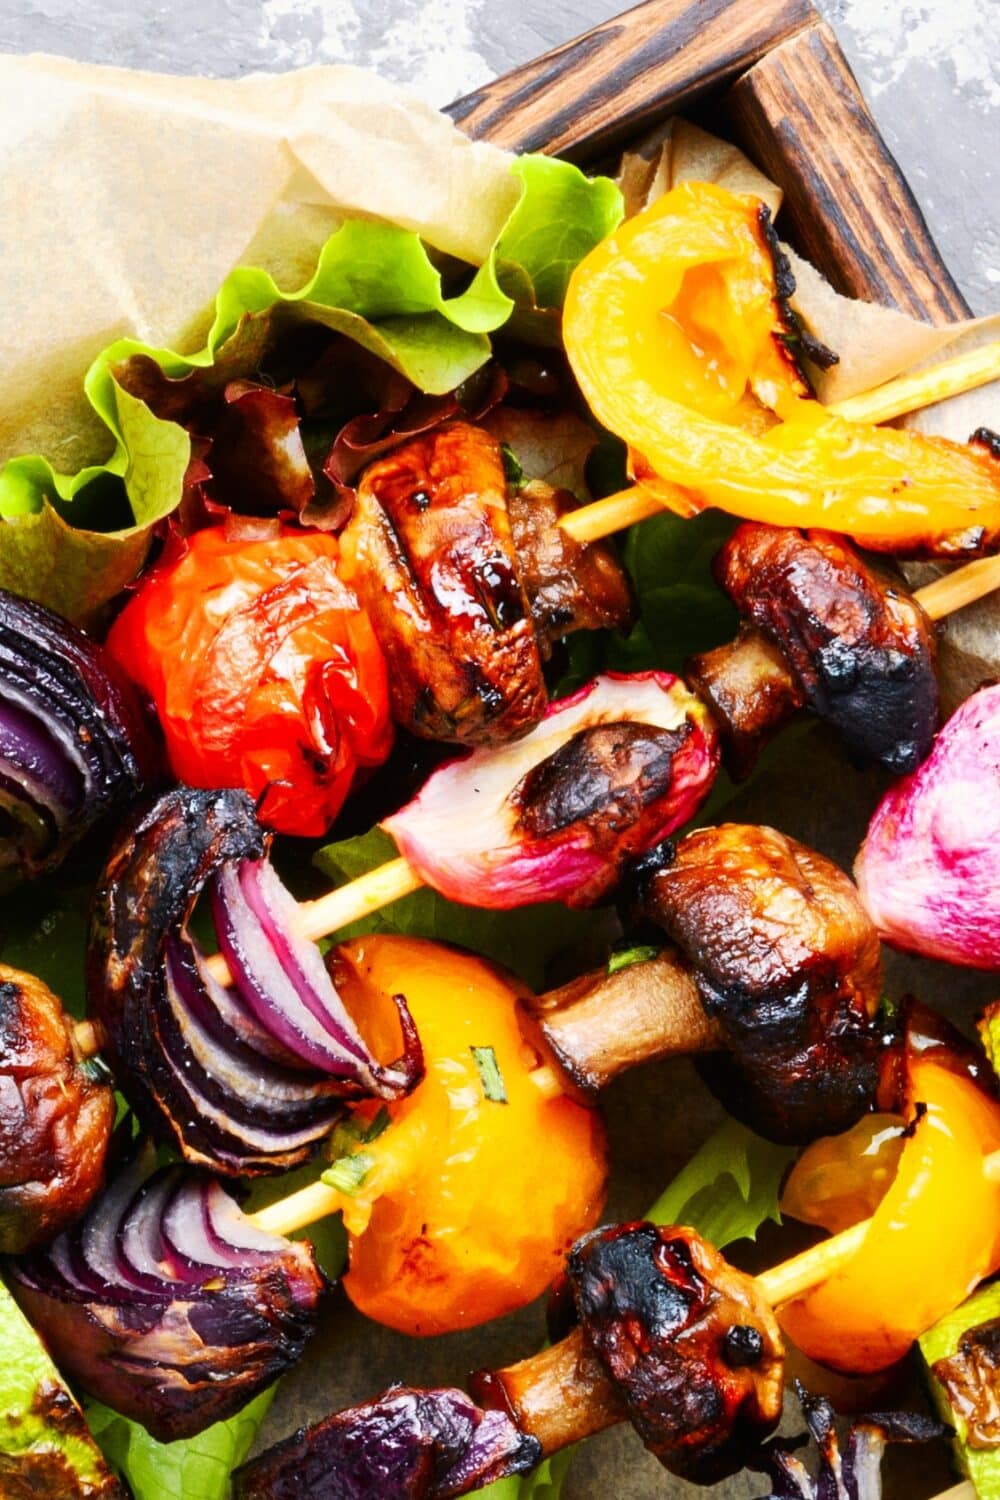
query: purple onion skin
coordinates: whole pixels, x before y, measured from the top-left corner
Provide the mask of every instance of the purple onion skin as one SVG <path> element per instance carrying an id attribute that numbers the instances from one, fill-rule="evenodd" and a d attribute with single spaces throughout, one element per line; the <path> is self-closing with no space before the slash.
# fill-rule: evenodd
<path id="1" fill-rule="evenodd" d="M 326 1285 L 309 1245 L 274 1238 L 271 1253 L 243 1252 L 234 1244 L 230 1264 L 183 1267 L 183 1276 L 168 1276 L 170 1260 L 162 1241 L 162 1275 L 138 1274 L 119 1250 L 124 1228 L 141 1195 L 141 1188 L 122 1204 L 112 1193 L 97 1199 L 79 1225 L 47 1249 L 5 1266 L 9 1288 L 65 1374 L 107 1405 L 144 1425 L 160 1442 L 190 1437 L 235 1413 L 298 1360 L 316 1324 L 319 1299 Z M 111 1263 L 92 1268 L 86 1258 L 86 1231 L 110 1213 L 105 1239 L 119 1247 Z M 203 1214 L 198 1192 L 193 1193 L 189 1212 Z M 59 1269 L 60 1263 L 74 1268 L 72 1280 Z M 200 1179 L 206 1192 L 212 1180 Z"/>
<path id="2" fill-rule="evenodd" d="M 825 1398 L 811 1396 L 797 1380 L 795 1389 L 807 1427 L 819 1455 L 815 1476 L 798 1455 L 803 1439 L 776 1438 L 751 1458 L 749 1467 L 771 1479 L 770 1500 L 883 1500 L 881 1462 L 887 1445 L 892 1442 L 919 1443 L 941 1439 L 949 1431 L 939 1422 L 920 1413 L 902 1411 L 873 1413 L 855 1421 L 842 1442 L 836 1430 L 836 1412 Z"/>
<path id="3" fill-rule="evenodd" d="M 306 1429 L 301 1430 L 242 1467 L 234 1476 L 234 1500 L 369 1500 L 442 1500 L 477 1490 L 499 1479 L 528 1472 L 542 1457 L 538 1440 L 521 1432 L 504 1413 L 479 1409 L 463 1392 L 452 1389 L 416 1390 L 399 1385 L 366 1403 L 336 1413 Z"/>
<path id="4" fill-rule="evenodd" d="M 156 774 L 155 754 L 131 689 L 121 678 L 100 647 L 54 612 L 0 589 L 0 716 L 6 698 L 37 715 L 39 736 L 51 741 L 43 758 L 51 758 L 59 740 L 70 742 L 75 752 L 59 747 L 58 754 L 65 757 L 66 776 L 57 778 L 63 787 L 59 816 L 47 818 L 48 836 L 43 847 L 33 847 L 14 833 L 0 835 L 0 882 L 33 878 L 59 865 L 69 849 L 107 814 L 132 800 Z M 4 776 L 5 791 L 12 793 L 12 776 Z"/>
<path id="5" fill-rule="evenodd" d="M 369 1097 L 398 1098 L 420 1081 L 423 1060 L 409 1013 L 401 1006 L 405 1052 L 398 1064 L 381 1066 L 367 1051 L 359 1035 L 349 1052 L 326 1031 L 325 1066 L 289 1045 L 296 1028 L 283 1025 L 282 1000 L 296 1005 L 303 980 L 292 984 L 277 955 L 258 972 L 229 960 L 236 981 L 232 990 L 212 992 L 198 969 L 199 956 L 186 928 L 202 889 L 221 874 L 257 869 L 266 858 L 270 840 L 259 825 L 251 799 L 241 790 L 208 791 L 181 787 L 167 792 L 123 829 L 112 851 L 95 897 L 88 954 L 88 990 L 91 1012 L 106 1033 L 108 1057 L 127 1082 L 131 1101 L 148 1128 L 192 1162 L 231 1176 L 245 1177 L 281 1171 L 304 1162 L 341 1115 L 346 1100 Z M 346 1026 L 352 1025 L 317 954 L 331 1026 L 338 1006 Z M 271 883 L 283 902 L 292 903 L 268 867 Z M 247 1003 L 252 980 L 258 1013 Z"/>

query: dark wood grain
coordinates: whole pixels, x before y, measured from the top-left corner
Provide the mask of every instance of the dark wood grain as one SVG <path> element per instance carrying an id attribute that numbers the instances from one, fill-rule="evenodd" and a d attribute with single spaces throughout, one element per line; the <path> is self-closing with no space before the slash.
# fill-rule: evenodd
<path id="1" fill-rule="evenodd" d="M 937 323 L 967 316 L 970 311 L 937 250 L 918 205 L 876 125 L 830 27 L 818 22 L 775 47 L 733 86 L 726 102 L 732 135 L 765 172 L 782 187 L 786 195 L 782 215 L 784 232 L 838 291 L 886 304 Z"/>
<path id="2" fill-rule="evenodd" d="M 772 48 L 817 18 L 811 0 L 648 0 L 644 3 L 450 105 L 448 113 L 467 133 L 515 150 L 542 150 L 578 160 L 591 160 L 662 118 L 730 82 Z"/>

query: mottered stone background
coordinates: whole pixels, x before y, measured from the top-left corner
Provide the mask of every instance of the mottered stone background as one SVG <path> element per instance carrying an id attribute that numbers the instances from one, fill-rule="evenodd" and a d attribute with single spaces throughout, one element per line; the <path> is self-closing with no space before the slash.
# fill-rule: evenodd
<path id="1" fill-rule="evenodd" d="M 371 66 L 440 105 L 613 14 L 620 6 L 608 0 L 206 0 L 0 0 L 0 51 L 42 50 L 127 66 L 224 76 L 344 60 Z M 842 44 L 962 289 L 977 313 L 1000 306 L 1000 0 L 818 0 Z M 468 1367 L 518 1359 L 541 1338 L 542 1314 L 537 1306 L 484 1330 L 420 1344 L 364 1324 L 337 1295 L 309 1363 L 285 1380 L 267 1427 L 271 1439 L 339 1404 L 370 1394 L 392 1379 L 439 1384 L 460 1382 Z M 614 1161 L 614 1186 L 608 1216 L 638 1216 L 711 1129 L 717 1115 L 687 1064 L 677 1062 L 643 1070 L 611 1090 L 607 1102 Z M 878 775 L 856 773 L 822 732 L 806 735 L 794 764 L 761 779 L 728 812 L 743 821 L 768 821 L 850 865 L 881 786 Z M 677 1500 L 697 1492 L 665 1475 L 626 1430 L 616 1430 L 586 1444 L 564 1489 L 564 1500 L 587 1500 L 611 1491 L 628 1500 Z M 888 965 L 888 992 L 898 995 L 912 988 L 934 1003 L 966 1017 L 995 993 L 994 980 L 892 956 Z M 919 1500 L 947 1488 L 950 1481 L 943 1456 L 899 1453 L 891 1466 L 888 1500 Z M 743 1476 L 711 1493 L 730 1500 L 749 1500 L 767 1485 Z M 883 1407 L 906 1391 L 880 1391 L 873 1403 Z M 762 1265 L 776 1253 L 764 1242 L 756 1253 Z"/>
<path id="2" fill-rule="evenodd" d="M 0 51 L 41 50 L 127 66 L 232 77 L 253 70 L 280 70 L 312 63 L 348 61 L 373 67 L 388 77 L 415 86 L 431 103 L 442 104 L 627 7 L 616 0 L 154 0 L 0 0 Z M 833 24 L 957 279 L 976 312 L 993 311 L 1000 299 L 1000 0 L 816 0 Z"/>

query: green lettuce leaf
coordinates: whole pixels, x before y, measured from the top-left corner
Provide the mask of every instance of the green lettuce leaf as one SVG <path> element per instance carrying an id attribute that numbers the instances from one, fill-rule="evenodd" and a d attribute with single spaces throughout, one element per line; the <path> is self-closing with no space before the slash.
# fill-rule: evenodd
<path id="1" fill-rule="evenodd" d="M 646 1217 L 658 1224 L 675 1223 L 689 1225 L 719 1249 L 742 1239 L 754 1240 L 762 1224 L 771 1221 L 781 1224 L 779 1201 L 783 1176 L 796 1155 L 795 1149 L 767 1142 L 732 1119 L 717 1129 L 651 1207 Z"/>
<path id="2" fill-rule="evenodd" d="M 656 668 L 680 674 L 688 657 L 721 644 L 735 635 L 739 619 L 732 603 L 712 578 L 711 560 L 737 524 L 733 517 L 712 509 L 688 520 L 666 511 L 627 529 L 620 552 L 635 586 L 640 619 L 628 637 L 618 632 L 578 632 L 568 640 L 569 667 L 557 687 L 557 696 L 569 693 L 600 671 L 639 672 Z"/>
<path id="3" fill-rule="evenodd" d="M 121 339 L 99 354 L 83 381 L 87 398 L 107 428 L 114 448 L 105 463 L 70 474 L 57 474 L 42 456 L 13 457 L 0 470 L 0 585 L 40 600 L 76 620 L 110 599 L 142 565 L 150 527 L 177 507 L 191 453 L 189 436 L 178 424 L 159 416 L 127 387 L 126 369 L 133 360 L 150 359 L 172 380 L 198 371 L 217 376 L 220 383 L 256 372 L 274 321 L 314 321 L 343 334 L 386 361 L 429 394 L 452 390 L 486 362 L 491 352 L 489 334 L 506 325 L 517 304 L 527 315 L 557 318 L 568 275 L 580 257 L 615 227 L 622 213 L 620 193 L 608 179 L 588 179 L 574 166 L 544 157 L 522 157 L 511 166 L 522 186 L 521 196 L 488 259 L 464 288 L 450 295 L 441 272 L 418 236 L 395 225 L 349 220 L 334 233 L 321 251 L 315 272 L 302 287 L 286 291 L 264 270 L 240 266 L 227 277 L 217 296 L 214 319 L 204 348 L 190 355 Z"/>
<path id="4" fill-rule="evenodd" d="M 128 1484 L 135 1500 L 225 1500 L 230 1493 L 230 1474 L 247 1456 L 272 1401 L 275 1387 L 265 1390 L 232 1419 L 214 1424 L 196 1437 L 160 1444 L 141 1426 L 95 1401 L 86 1405 L 87 1422 L 109 1463 Z"/>
<path id="5" fill-rule="evenodd" d="M 109 1471 L 73 1397 L 31 1325 L 20 1310 L 4 1283 L 0 1280 L 0 1493 L 22 1495 L 61 1495 L 70 1500 L 120 1500 L 120 1489 Z"/>
<path id="6" fill-rule="evenodd" d="M 762 1225 L 770 1220 L 780 1224 L 779 1196 L 784 1173 L 796 1154 L 794 1148 L 777 1146 L 761 1139 L 736 1121 L 729 1120 L 708 1139 L 648 1211 L 646 1217 L 657 1224 L 676 1223 L 688 1225 L 720 1249 L 742 1238 L 754 1239 Z M 575 1450 L 570 1447 L 544 1463 L 530 1475 L 500 1480 L 480 1491 L 489 1500 L 558 1500 Z"/>
<path id="7" fill-rule="evenodd" d="M 340 931 L 338 941 L 374 932 L 393 933 L 436 939 L 464 947 L 513 971 L 536 990 L 545 984 L 547 963 L 556 953 L 595 938 L 595 912 L 575 911 L 555 903 L 527 906 L 510 911 L 491 911 L 454 904 L 427 887 Z M 314 863 L 333 883 L 342 884 L 398 856 L 394 842 L 378 827 L 365 834 L 325 846 L 315 856 Z"/>

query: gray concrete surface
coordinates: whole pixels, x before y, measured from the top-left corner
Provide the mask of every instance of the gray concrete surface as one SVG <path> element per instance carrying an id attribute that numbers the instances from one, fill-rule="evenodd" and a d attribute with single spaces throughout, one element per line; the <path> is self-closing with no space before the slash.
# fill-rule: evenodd
<path id="1" fill-rule="evenodd" d="M 27 0 L 0 0 L 0 50 L 46 50 L 78 58 L 170 71 L 235 76 L 251 70 L 288 68 L 313 62 L 346 61 L 366 64 L 415 87 L 439 105 L 624 8 L 616 0 L 266 0 Z M 1000 305 L 1000 0 L 817 0 L 836 28 L 887 137 L 914 189 L 948 261 L 976 311 L 993 311 Z"/>

